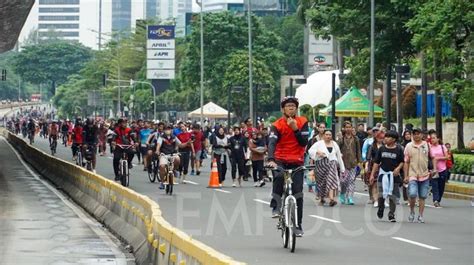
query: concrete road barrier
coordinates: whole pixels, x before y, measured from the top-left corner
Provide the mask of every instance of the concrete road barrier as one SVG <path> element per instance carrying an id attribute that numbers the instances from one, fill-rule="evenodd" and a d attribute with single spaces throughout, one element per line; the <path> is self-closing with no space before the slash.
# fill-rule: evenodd
<path id="1" fill-rule="evenodd" d="M 244 264 L 222 254 L 175 228 L 163 218 L 158 204 L 147 197 L 107 179 L 68 162 L 56 158 L 28 144 L 20 138 L 3 129 L 3 134 L 9 141 L 21 154 L 23 158 L 45 177 L 65 192 L 77 203 L 110 229 L 117 236 L 131 245 L 138 264 L 177 264 L 181 265 L 208 264 Z"/>

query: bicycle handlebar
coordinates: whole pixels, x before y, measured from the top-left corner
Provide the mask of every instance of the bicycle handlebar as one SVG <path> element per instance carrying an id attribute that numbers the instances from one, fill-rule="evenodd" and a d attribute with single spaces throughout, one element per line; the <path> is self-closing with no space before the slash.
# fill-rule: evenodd
<path id="1" fill-rule="evenodd" d="M 315 166 L 313 165 L 304 165 L 293 169 L 286 169 L 280 166 L 275 167 L 265 166 L 264 165 L 264 169 L 277 171 L 288 172 L 288 173 L 291 172 L 292 174 L 302 170 L 311 170 L 315 169 Z"/>

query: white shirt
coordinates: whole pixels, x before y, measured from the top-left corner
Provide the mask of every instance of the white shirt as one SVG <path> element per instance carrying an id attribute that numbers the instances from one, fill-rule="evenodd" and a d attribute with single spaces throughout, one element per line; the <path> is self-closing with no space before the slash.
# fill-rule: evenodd
<path id="1" fill-rule="evenodd" d="M 325 154 L 327 158 L 331 161 L 331 160 L 336 161 L 339 165 L 341 172 L 345 172 L 345 167 L 343 162 L 341 153 L 339 147 L 335 141 L 332 141 L 333 148 L 333 152 L 329 152 L 324 141 L 325 140 L 322 140 L 317 142 L 310 148 L 308 152 L 310 156 L 313 160 L 321 160 L 322 158 L 317 155 L 317 151 Z"/>

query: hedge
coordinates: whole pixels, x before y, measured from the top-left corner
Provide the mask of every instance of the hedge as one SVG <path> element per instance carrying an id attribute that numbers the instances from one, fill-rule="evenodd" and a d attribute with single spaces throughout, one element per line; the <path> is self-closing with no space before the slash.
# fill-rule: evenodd
<path id="1" fill-rule="evenodd" d="M 473 168 L 474 170 L 474 155 L 462 154 L 455 154 L 454 157 L 454 167 L 452 171 L 452 173 L 459 174 L 474 175 Z"/>

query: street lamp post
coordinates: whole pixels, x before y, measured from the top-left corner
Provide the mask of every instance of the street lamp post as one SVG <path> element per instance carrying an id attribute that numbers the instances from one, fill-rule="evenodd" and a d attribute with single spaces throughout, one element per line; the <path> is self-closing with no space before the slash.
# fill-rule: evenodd
<path id="1" fill-rule="evenodd" d="M 249 117 L 252 118 L 254 117 L 253 102 L 253 82 L 252 77 L 253 79 L 252 72 L 252 33 L 251 26 L 252 28 L 251 17 L 251 0 L 248 0 L 248 43 L 249 63 Z M 253 118 L 253 121 L 254 125 L 256 121 Z"/>
<path id="2" fill-rule="evenodd" d="M 201 125 L 203 125 L 204 119 L 204 112 L 203 108 L 204 104 L 204 92 L 203 94 L 204 86 L 204 48 L 203 39 L 204 41 L 203 32 L 203 0 L 196 0 L 196 2 L 200 7 L 200 119 Z"/>
<path id="3" fill-rule="evenodd" d="M 375 49 L 374 45 L 375 19 L 375 0 L 371 0 L 371 15 L 370 46 L 370 75 L 369 96 L 369 115 L 368 126 L 373 127 L 374 123 L 374 67 L 375 53 L 374 49 Z"/>

